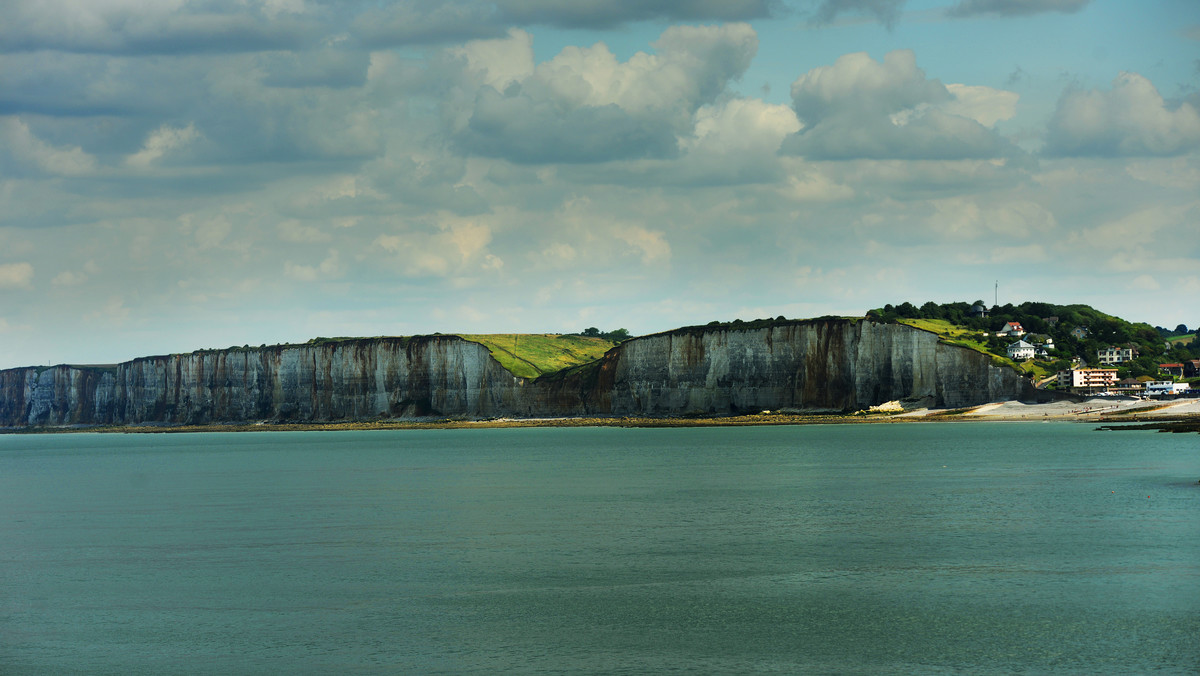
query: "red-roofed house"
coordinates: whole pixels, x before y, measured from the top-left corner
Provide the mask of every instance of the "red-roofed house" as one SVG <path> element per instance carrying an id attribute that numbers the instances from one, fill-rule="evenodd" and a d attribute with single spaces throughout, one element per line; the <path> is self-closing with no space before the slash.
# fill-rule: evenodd
<path id="1" fill-rule="evenodd" d="M 1159 374 L 1168 374 L 1177 377 L 1183 377 L 1184 369 L 1184 365 L 1181 363 L 1164 363 L 1158 365 Z"/>
<path id="2" fill-rule="evenodd" d="M 1026 334 L 1026 332 L 1019 322 L 1008 322 L 997 334 L 997 336 L 1002 336 L 1019 337 Z"/>

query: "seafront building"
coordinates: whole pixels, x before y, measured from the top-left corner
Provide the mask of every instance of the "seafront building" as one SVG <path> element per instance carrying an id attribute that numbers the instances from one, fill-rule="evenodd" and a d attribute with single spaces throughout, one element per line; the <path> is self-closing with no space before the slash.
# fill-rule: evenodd
<path id="1" fill-rule="evenodd" d="M 1187 393 L 1190 389 L 1189 383 L 1176 383 L 1172 381 L 1153 381 L 1146 383 L 1145 394 L 1149 396 L 1178 395 Z"/>
<path id="2" fill-rule="evenodd" d="M 1057 382 L 1058 388 L 1078 393 L 1096 393 L 1106 391 L 1117 383 L 1117 369 L 1068 369 L 1059 373 Z"/>

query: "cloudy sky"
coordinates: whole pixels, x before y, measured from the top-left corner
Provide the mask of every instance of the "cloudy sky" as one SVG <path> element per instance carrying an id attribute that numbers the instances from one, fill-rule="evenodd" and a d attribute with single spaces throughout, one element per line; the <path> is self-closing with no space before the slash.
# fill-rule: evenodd
<path id="1" fill-rule="evenodd" d="M 718 320 L 860 314 L 886 303 L 992 299 L 997 281 L 999 302 L 1082 302 L 1129 319 L 1167 326 L 1200 324 L 1200 4 L 1194 0 L 702 0 L 8 0 L 0 5 L 0 368 L 53 363 L 102 363 L 199 348 L 300 341 L 316 336 L 403 335 L 439 332 L 571 332 L 590 326 L 644 333 Z"/>

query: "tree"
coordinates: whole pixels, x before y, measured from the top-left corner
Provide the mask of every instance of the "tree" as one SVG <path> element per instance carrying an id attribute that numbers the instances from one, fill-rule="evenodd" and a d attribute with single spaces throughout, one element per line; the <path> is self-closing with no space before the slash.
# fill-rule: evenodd
<path id="1" fill-rule="evenodd" d="M 600 337 L 602 332 L 596 327 L 590 327 L 582 331 L 581 335 L 585 337 Z"/>
<path id="2" fill-rule="evenodd" d="M 623 342 L 629 339 L 630 337 L 629 331 L 623 328 L 619 328 L 604 335 L 610 340 L 617 343 Z"/>

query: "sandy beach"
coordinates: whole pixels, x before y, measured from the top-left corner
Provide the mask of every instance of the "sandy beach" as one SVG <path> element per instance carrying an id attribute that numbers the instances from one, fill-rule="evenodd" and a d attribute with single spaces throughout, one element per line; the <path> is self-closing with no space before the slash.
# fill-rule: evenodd
<path id="1" fill-rule="evenodd" d="M 770 425 L 839 424 L 894 424 L 932 422 L 1012 421 L 1057 421 L 1095 423 L 1139 423 L 1172 428 L 1184 427 L 1188 431 L 1200 428 L 1200 399 L 1158 401 L 1119 397 L 1097 397 L 1077 402 L 1068 401 L 1034 404 L 1012 401 L 996 402 L 962 409 L 903 408 L 899 402 L 891 402 L 870 411 L 851 413 L 822 413 L 787 411 L 764 411 L 754 414 L 714 417 L 585 417 L 466 419 L 436 418 L 413 420 L 340 421 L 306 423 L 238 422 L 184 425 L 81 426 L 4 429 L 8 433 L 103 432 L 128 433 L 152 433 L 265 431 L 431 429 L 456 429 L 524 427 L 700 427 Z"/>

